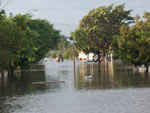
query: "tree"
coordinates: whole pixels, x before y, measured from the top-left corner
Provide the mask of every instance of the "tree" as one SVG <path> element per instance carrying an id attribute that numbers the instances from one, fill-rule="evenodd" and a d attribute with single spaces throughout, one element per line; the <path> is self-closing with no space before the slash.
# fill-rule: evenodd
<path id="1" fill-rule="evenodd" d="M 11 74 L 13 74 L 13 70 L 17 67 L 16 61 L 19 59 L 17 59 L 19 51 L 21 50 L 19 49 L 23 47 L 23 43 L 24 39 L 23 38 L 25 34 L 20 30 L 22 29 L 19 29 L 15 23 L 9 19 L 5 18 L 3 18 L 3 20 L 0 24 L 0 41 L 4 43 L 0 43 L 0 69 L 3 70 L 9 70 L 7 71 Z"/>
<path id="2" fill-rule="evenodd" d="M 54 48 L 58 46 L 57 45 L 59 41 L 60 35 L 59 31 L 54 29 L 52 24 L 45 20 L 36 19 L 32 19 L 30 15 L 23 15 L 19 14 L 13 17 L 8 18 L 8 17 L 5 16 L 5 12 L 3 11 L 1 12 L 0 13 L 0 41 L 4 43 L 0 43 L 0 70 L 6 70 L 12 75 L 14 71 L 17 67 L 20 67 L 21 69 L 39 61 L 40 60 L 45 57 L 45 56 L 49 51 L 49 50 Z"/>
<path id="3" fill-rule="evenodd" d="M 119 35 L 114 38 L 113 49 L 114 53 L 121 59 L 128 63 L 133 64 L 136 66 L 138 66 L 145 65 L 147 68 L 147 70 L 150 63 L 150 30 L 150 19 L 148 15 L 148 17 L 142 16 L 146 19 L 144 20 L 136 21 L 136 24 L 130 27 L 128 26 L 122 26 L 120 31 L 120 35 Z"/>
<path id="4" fill-rule="evenodd" d="M 86 53 L 90 53 L 88 52 L 92 51 L 92 49 L 89 44 L 90 44 L 90 40 L 87 38 L 87 34 L 82 28 L 78 28 L 70 35 L 72 35 L 74 42 L 75 40 L 74 44 L 77 50 L 84 51 Z"/>
<path id="5" fill-rule="evenodd" d="M 80 22 L 79 26 L 78 27 L 72 34 L 73 39 L 75 42 L 76 47 L 83 51 L 87 53 L 92 52 L 98 54 L 102 52 L 105 57 L 106 53 L 110 50 L 111 43 L 112 41 L 112 37 L 120 33 L 120 27 L 125 24 L 125 25 L 129 25 L 132 21 L 133 23 L 133 17 L 130 16 L 130 12 L 133 10 L 124 10 L 125 7 L 123 3 L 123 5 L 119 5 L 115 7 L 113 7 L 113 5 L 99 7 L 90 11 L 88 14 L 89 15 L 85 15 Z"/>
<path id="6" fill-rule="evenodd" d="M 0 12 L 0 22 L 2 22 L 6 17 L 5 12 L 6 11 L 2 10 Z"/>
<path id="7" fill-rule="evenodd" d="M 16 25 L 18 29 L 20 29 L 23 34 L 24 34 L 23 37 L 18 37 L 18 39 L 22 38 L 23 40 L 23 47 L 21 48 L 19 48 L 19 52 L 17 53 L 18 55 L 17 60 L 15 60 L 16 68 L 18 65 L 21 69 L 27 66 L 28 66 L 34 62 L 35 62 L 36 56 L 34 52 L 34 41 L 33 39 L 38 36 L 38 33 L 29 28 L 28 23 L 32 20 L 30 16 L 31 15 L 23 15 L 19 14 L 14 17 L 10 19 L 16 24 Z"/>
<path id="8" fill-rule="evenodd" d="M 51 25 L 48 21 L 44 20 L 37 19 L 30 21 L 28 25 L 29 25 L 29 26 L 32 30 L 37 32 L 39 35 L 40 36 L 36 37 L 32 40 L 34 40 L 35 51 L 34 49 L 36 56 L 36 61 L 38 61 L 42 59 L 51 49 L 55 49 L 56 48 L 59 41 L 61 37 L 60 33 L 59 31 L 54 29 L 52 23 Z"/>
<path id="9" fill-rule="evenodd" d="M 73 46 L 71 42 L 69 42 L 69 39 L 70 37 L 61 36 L 60 41 L 58 44 L 57 48 L 49 52 L 49 56 L 52 58 L 55 58 L 59 56 L 60 57 L 62 57 L 66 59 L 72 59 L 73 53 L 73 47 L 72 49 Z M 75 55 L 77 55 L 76 53 Z"/>
<path id="10" fill-rule="evenodd" d="M 15 22 L 19 29 L 20 28 L 25 33 L 24 42 L 24 47 L 22 48 L 20 48 L 20 52 L 18 55 L 18 60 L 16 61 L 18 65 L 22 68 L 26 67 L 33 63 L 35 63 L 39 61 L 43 58 L 44 58 L 47 53 L 48 53 L 50 49 L 52 49 L 56 47 L 60 37 L 59 31 L 54 29 L 52 24 L 45 20 L 36 19 L 32 19 L 30 15 L 15 15 L 17 16 L 13 17 L 13 21 Z"/>

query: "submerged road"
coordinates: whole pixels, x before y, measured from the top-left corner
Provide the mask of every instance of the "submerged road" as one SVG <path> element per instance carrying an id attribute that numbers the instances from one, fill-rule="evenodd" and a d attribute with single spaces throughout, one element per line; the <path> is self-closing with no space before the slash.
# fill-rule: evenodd
<path id="1" fill-rule="evenodd" d="M 4 80 L 0 80 L 0 113 L 149 113 L 150 109 L 150 79 L 149 75 L 141 73 L 135 72 L 129 69 L 127 69 L 122 65 L 116 65 L 108 63 L 104 70 L 103 65 L 98 66 L 97 64 L 82 64 L 76 63 L 76 75 L 75 80 L 73 74 L 73 62 L 69 60 L 64 60 L 66 61 L 58 63 L 52 59 L 48 59 L 47 62 L 33 66 L 31 70 L 27 70 L 21 73 L 17 73 L 15 77 L 10 79 L 6 77 Z M 91 79 L 85 79 L 85 76 L 91 76 Z M 50 81 L 57 81 L 51 83 Z M 34 70 L 37 69 L 37 71 Z"/>

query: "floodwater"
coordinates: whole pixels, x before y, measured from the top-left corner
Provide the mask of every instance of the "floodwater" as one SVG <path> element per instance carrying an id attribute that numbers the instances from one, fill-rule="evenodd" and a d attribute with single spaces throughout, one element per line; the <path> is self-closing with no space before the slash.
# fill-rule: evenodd
<path id="1" fill-rule="evenodd" d="M 108 62 L 104 69 L 104 64 L 96 65 L 98 64 L 87 64 L 76 62 L 76 72 L 74 77 L 73 62 L 68 60 L 58 63 L 51 59 L 48 59 L 48 61 L 39 64 L 32 67 L 31 69 L 16 73 L 16 76 L 12 78 L 5 77 L 0 79 L 0 113 L 150 113 L 150 76 L 147 74 L 139 72 L 121 64 Z"/>

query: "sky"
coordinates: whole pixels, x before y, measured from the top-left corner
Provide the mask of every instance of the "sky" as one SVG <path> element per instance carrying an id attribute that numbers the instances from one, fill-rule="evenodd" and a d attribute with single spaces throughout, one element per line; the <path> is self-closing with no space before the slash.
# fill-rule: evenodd
<path id="1" fill-rule="evenodd" d="M 70 36 L 70 32 L 74 31 L 77 26 L 84 15 L 88 14 L 89 11 L 95 8 L 102 6 L 107 6 L 113 3 L 115 5 L 114 6 L 125 3 L 126 9 L 133 9 L 133 12 L 130 14 L 133 16 L 137 15 L 135 14 L 143 15 L 144 11 L 149 11 L 150 13 L 150 0 L 1 0 L 1 4 L 0 8 L 4 8 L 5 9 L 7 14 L 13 13 L 13 15 L 15 15 L 19 13 L 23 14 L 27 13 L 31 13 L 33 16 L 33 18 L 37 18 L 44 19 L 48 20 L 51 24 L 54 24 L 54 27 L 62 32 L 60 33 L 66 36 Z"/>

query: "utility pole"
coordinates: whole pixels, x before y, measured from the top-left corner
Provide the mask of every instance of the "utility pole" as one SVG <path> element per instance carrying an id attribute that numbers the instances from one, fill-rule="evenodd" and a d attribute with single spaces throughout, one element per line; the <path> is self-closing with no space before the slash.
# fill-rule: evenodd
<path id="1" fill-rule="evenodd" d="M 74 74 L 73 72 L 74 78 L 74 86 L 76 89 L 76 78 L 75 65 L 75 53 L 74 40 L 73 43 L 73 68 Z"/>

